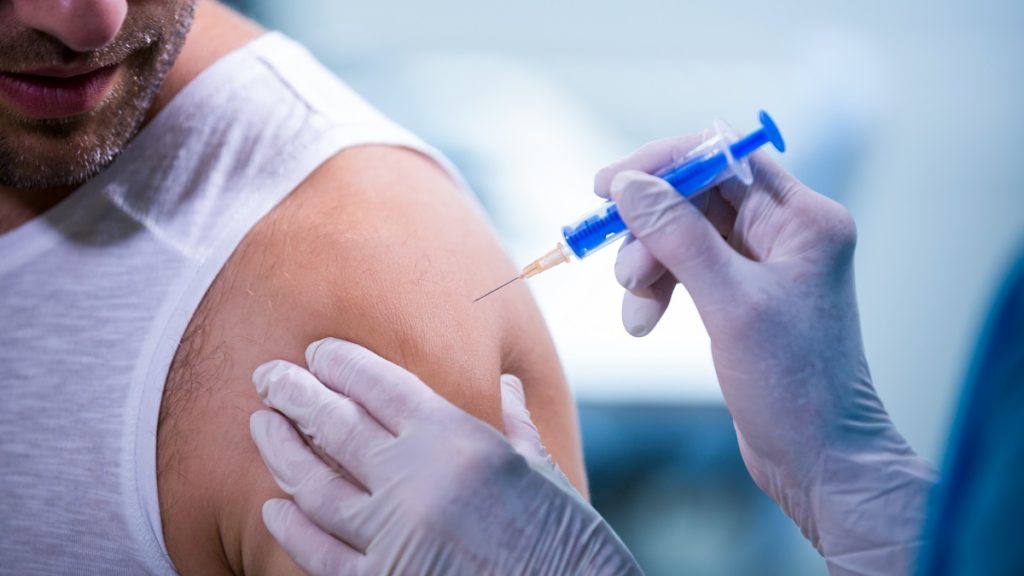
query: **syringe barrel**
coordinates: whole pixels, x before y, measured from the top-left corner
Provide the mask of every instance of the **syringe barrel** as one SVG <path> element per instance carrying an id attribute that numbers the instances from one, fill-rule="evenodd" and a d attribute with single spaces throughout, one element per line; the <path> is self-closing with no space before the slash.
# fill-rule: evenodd
<path id="1" fill-rule="evenodd" d="M 690 198 L 717 183 L 732 176 L 732 172 L 726 172 L 731 163 L 726 153 L 721 150 L 714 150 L 708 152 L 701 157 L 690 157 L 685 163 L 658 176 L 674 187 L 682 196 Z"/>
<path id="2" fill-rule="evenodd" d="M 583 215 L 571 224 L 563 227 L 562 232 L 565 242 L 576 256 L 581 259 L 615 241 L 629 231 L 622 219 L 614 202 L 608 201 L 592 211 Z M 681 195 L 690 198 L 721 180 L 732 176 L 727 171 L 729 163 L 722 151 L 710 151 L 702 158 L 695 158 L 673 169 L 658 175 L 677 190 Z"/>
<path id="3" fill-rule="evenodd" d="M 730 169 L 734 164 L 725 149 L 727 143 L 719 138 L 717 141 L 707 140 L 701 147 L 687 155 L 686 160 L 657 174 L 685 197 L 690 198 L 711 186 L 734 175 Z M 622 219 L 614 202 L 608 201 L 592 211 L 585 214 L 569 225 L 563 227 L 562 231 L 565 242 L 576 256 L 581 259 L 615 241 L 629 231 Z"/>
<path id="4" fill-rule="evenodd" d="M 589 213 L 583 215 L 575 222 L 562 228 L 562 232 L 566 243 L 576 257 L 582 259 L 591 253 L 613 242 L 629 230 L 619 215 L 616 203 L 608 201 Z"/>
<path id="5" fill-rule="evenodd" d="M 752 181 L 752 173 L 746 158 L 758 148 L 768 143 L 773 144 L 781 153 L 786 148 L 777 127 L 769 115 L 762 111 L 760 115 L 761 128 L 740 140 L 728 127 L 720 122 L 716 122 L 713 132 L 696 148 L 692 150 L 679 162 L 666 168 L 657 174 L 685 197 L 690 198 L 723 181 L 735 177 L 748 186 Z M 628 232 L 614 202 L 608 201 L 596 209 L 580 217 L 576 222 L 563 227 L 562 232 L 566 244 L 578 258 L 582 259 L 616 240 Z"/>
<path id="6" fill-rule="evenodd" d="M 733 163 L 727 152 L 727 142 L 720 138 L 705 141 L 702 146 L 688 154 L 683 162 L 656 174 L 671 185 L 682 195 L 689 198 L 734 174 L 729 169 Z M 626 233 L 628 229 L 619 214 L 615 202 L 609 201 L 592 211 L 583 215 L 573 223 L 563 227 L 562 232 L 566 243 L 575 255 L 581 259 L 615 241 Z"/>

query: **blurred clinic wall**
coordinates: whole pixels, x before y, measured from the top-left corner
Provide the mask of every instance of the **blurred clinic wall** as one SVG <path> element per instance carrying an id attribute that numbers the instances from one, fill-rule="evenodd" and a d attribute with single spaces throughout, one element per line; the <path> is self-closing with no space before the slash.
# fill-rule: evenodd
<path id="1" fill-rule="evenodd" d="M 466 174 L 514 258 L 525 263 L 553 245 L 560 225 L 595 204 L 590 181 L 595 170 L 648 140 L 702 129 L 721 117 L 743 132 L 755 125 L 757 109 L 769 110 L 781 126 L 790 150 L 777 159 L 814 188 L 849 206 L 859 225 L 857 273 L 865 345 L 877 388 L 899 428 L 924 455 L 939 462 L 957 393 L 983 316 L 1009 262 L 1024 240 L 1024 182 L 1016 137 L 1024 131 L 1024 2 L 1007 0 L 822 2 L 787 0 L 776 2 L 632 0 L 482 2 L 469 0 L 345 2 L 322 0 L 288 3 L 253 0 L 235 3 L 259 21 L 297 38 L 370 101 L 447 153 Z M 646 339 L 630 339 L 618 323 L 620 293 L 611 273 L 614 250 L 531 281 L 581 404 L 582 424 L 597 505 L 615 518 L 631 545 L 640 546 L 641 509 L 652 519 L 662 503 L 690 514 L 686 527 L 663 518 L 662 540 L 643 539 L 643 547 L 688 549 L 677 556 L 644 552 L 651 573 L 672 573 L 672 558 L 699 573 L 744 573 L 721 556 L 721 548 L 764 532 L 720 525 L 758 517 L 763 502 L 743 474 L 714 377 L 706 335 L 682 288 L 662 325 Z M 760 573 L 817 573 L 821 564 L 796 558 L 762 565 Z M 648 468 L 652 461 L 660 466 L 642 478 L 655 492 L 628 496 L 622 469 Z M 687 499 L 669 487 L 680 479 L 711 500 Z M 794 527 L 767 516 L 762 526 L 799 540 Z M 736 489 L 716 499 L 714 478 L 736 478 Z M 747 540 L 739 548 L 755 551 L 779 544 Z M 717 562 L 700 557 L 702 535 Z M 689 544 L 671 543 L 676 534 L 686 534 Z M 735 507 L 710 510 L 701 501 Z"/>

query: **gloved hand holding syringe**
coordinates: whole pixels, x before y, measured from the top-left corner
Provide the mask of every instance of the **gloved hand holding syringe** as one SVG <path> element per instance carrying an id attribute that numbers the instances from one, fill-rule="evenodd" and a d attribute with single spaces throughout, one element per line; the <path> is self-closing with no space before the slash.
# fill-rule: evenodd
<path id="1" fill-rule="evenodd" d="M 654 174 L 667 182 L 684 197 L 691 198 L 729 178 L 736 178 L 749 186 L 754 179 L 746 157 L 769 142 L 780 152 L 785 152 L 785 145 L 780 132 L 771 117 L 762 110 L 759 115 L 761 128 L 741 139 L 737 138 L 723 122 L 716 122 L 708 138 L 678 161 Z M 474 300 L 479 301 L 517 280 L 529 278 L 574 258 L 581 259 L 614 242 L 629 231 L 620 216 L 616 204 L 609 200 L 596 209 L 583 215 L 573 223 L 562 228 L 564 243 L 559 242 L 555 248 L 524 267 L 518 275 Z"/>

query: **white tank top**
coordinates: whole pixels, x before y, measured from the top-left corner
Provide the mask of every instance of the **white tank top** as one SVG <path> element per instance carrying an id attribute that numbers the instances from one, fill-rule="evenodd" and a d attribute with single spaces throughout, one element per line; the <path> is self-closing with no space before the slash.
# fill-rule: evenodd
<path id="1" fill-rule="evenodd" d="M 374 110 L 320 65 L 303 48 L 278 33 L 269 33 L 218 61 L 189 84 L 134 140 L 113 164 L 50 211 L 0 237 L 0 574 L 174 574 L 164 543 L 159 511 L 155 463 L 158 411 L 169 366 L 195 309 L 233 250 L 256 223 L 324 161 L 347 147 L 374 143 L 410 147 L 431 156 L 458 178 L 441 156 Z"/>

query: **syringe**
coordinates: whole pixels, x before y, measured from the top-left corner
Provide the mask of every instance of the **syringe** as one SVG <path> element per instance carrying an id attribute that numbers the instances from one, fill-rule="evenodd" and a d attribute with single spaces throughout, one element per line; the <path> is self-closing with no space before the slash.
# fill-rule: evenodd
<path id="1" fill-rule="evenodd" d="M 753 182 L 752 174 L 747 157 L 763 145 L 770 143 L 780 152 L 785 152 L 785 144 L 775 122 L 763 110 L 759 114 L 761 128 L 739 140 L 723 122 L 716 122 L 710 136 L 678 162 L 654 174 L 670 184 L 684 197 L 690 198 L 734 176 L 748 186 Z M 570 260 L 574 257 L 581 260 L 618 239 L 628 232 L 614 201 L 608 201 L 561 230 L 564 242 L 559 242 L 555 248 L 523 268 L 519 275 L 479 297 L 476 302 L 519 279 L 529 278 Z"/>

